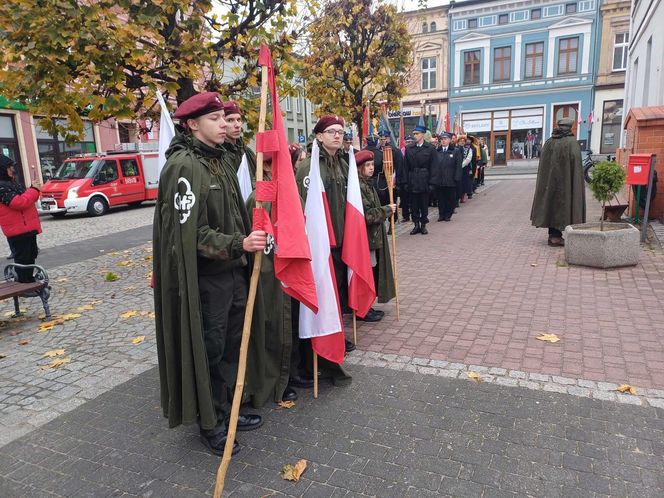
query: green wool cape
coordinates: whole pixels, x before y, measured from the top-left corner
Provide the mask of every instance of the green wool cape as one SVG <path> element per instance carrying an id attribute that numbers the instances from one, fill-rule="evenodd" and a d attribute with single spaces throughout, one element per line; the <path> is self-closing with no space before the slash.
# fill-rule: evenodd
<path id="1" fill-rule="evenodd" d="M 214 429 L 219 423 L 213 403 L 202 321 L 198 279 L 199 273 L 213 274 L 244 266 L 248 278 L 252 258 L 242 250 L 242 242 L 250 230 L 250 222 L 244 204 L 240 201 L 237 177 L 229 162 L 223 159 L 221 148 L 213 148 L 202 143 L 178 126 L 176 134 L 166 154 L 167 160 L 161 174 L 153 227 L 153 269 L 157 352 L 159 366 L 162 410 L 171 427 L 198 422 L 203 429 Z M 261 300 L 257 299 L 254 315 L 250 353 L 256 348 L 260 351 L 263 337 Z M 248 366 L 247 382 L 261 373 Z M 205 257 L 206 264 L 199 263 L 199 255 Z"/>
<path id="2" fill-rule="evenodd" d="M 378 287 L 376 291 L 379 304 L 388 302 L 396 296 L 391 258 L 385 222 L 393 212 L 389 206 L 381 206 L 379 198 L 370 178 L 362 178 L 360 184 L 370 250 L 376 250 L 378 270 Z"/>
<path id="3" fill-rule="evenodd" d="M 238 171 L 242 160 L 242 156 L 246 154 L 253 189 L 255 190 L 257 161 L 256 156 L 253 150 L 246 146 L 241 137 L 234 143 L 227 141 L 222 144 L 223 149 L 227 152 L 229 159 L 233 166 L 236 172 Z"/>
<path id="4" fill-rule="evenodd" d="M 562 231 L 568 225 L 582 223 L 586 221 L 585 187 L 580 146 L 569 128 L 557 128 L 546 142 L 543 147 L 540 159 L 531 216 L 532 225 L 538 227 L 555 228 Z"/>

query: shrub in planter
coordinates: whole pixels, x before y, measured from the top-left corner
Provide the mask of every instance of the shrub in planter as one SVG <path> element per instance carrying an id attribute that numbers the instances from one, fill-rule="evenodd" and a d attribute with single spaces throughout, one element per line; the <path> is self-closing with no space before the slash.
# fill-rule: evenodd
<path id="1" fill-rule="evenodd" d="M 606 202 L 611 200 L 624 186 L 626 177 L 626 173 L 620 165 L 613 161 L 605 161 L 598 162 L 593 168 L 593 175 L 589 187 L 593 195 L 598 201 L 602 203 L 602 215 L 600 219 L 600 231 L 603 231 L 605 214 Z"/>

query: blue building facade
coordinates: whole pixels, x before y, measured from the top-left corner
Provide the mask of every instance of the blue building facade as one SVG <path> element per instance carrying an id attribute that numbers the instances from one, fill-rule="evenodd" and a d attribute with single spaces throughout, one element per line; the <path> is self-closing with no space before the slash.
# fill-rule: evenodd
<path id="1" fill-rule="evenodd" d="M 599 0 L 471 0 L 451 4 L 449 13 L 450 53 L 449 110 L 451 117 L 462 123 L 464 131 L 486 138 L 494 164 L 499 165 L 515 160 L 537 158 L 542 144 L 550 135 L 558 119 L 568 117 L 575 121 L 574 132 L 579 140 L 587 142 L 593 94 L 594 72 L 600 35 Z"/>

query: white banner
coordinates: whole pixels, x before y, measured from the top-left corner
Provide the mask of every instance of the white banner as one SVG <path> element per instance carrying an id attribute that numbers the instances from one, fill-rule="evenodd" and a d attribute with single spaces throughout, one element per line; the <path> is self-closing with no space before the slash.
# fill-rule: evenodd
<path id="1" fill-rule="evenodd" d="M 525 129 L 542 128 L 542 123 L 543 121 L 542 116 L 528 116 L 526 117 L 513 117 L 511 121 L 511 129 Z"/>

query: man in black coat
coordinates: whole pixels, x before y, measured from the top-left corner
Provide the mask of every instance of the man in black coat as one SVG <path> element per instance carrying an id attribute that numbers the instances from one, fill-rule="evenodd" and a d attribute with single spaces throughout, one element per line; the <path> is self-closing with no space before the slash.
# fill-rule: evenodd
<path id="1" fill-rule="evenodd" d="M 354 154 L 357 154 L 359 151 L 352 146 L 353 139 L 353 135 L 350 133 L 344 133 L 343 140 L 343 146 L 341 150 L 342 157 L 348 166 L 349 163 L 349 152 L 352 148 Z"/>
<path id="2" fill-rule="evenodd" d="M 413 235 L 418 233 L 429 234 L 426 225 L 429 221 L 428 216 L 429 190 L 430 188 L 430 177 L 433 166 L 436 161 L 436 149 L 429 143 L 424 141 L 426 130 L 425 126 L 417 125 L 413 131 L 414 143 L 406 147 L 405 161 L 406 169 L 408 176 L 408 184 L 410 195 L 412 217 L 415 225 L 410 234 Z"/>
<path id="3" fill-rule="evenodd" d="M 370 136 L 367 139 L 367 145 L 365 149 L 373 153 L 374 159 L 374 172 L 372 178 L 373 187 L 376 189 L 382 206 L 389 204 L 389 194 L 387 188 L 387 183 L 383 169 L 383 153 L 381 148 L 378 143 L 378 137 Z"/>
<path id="4" fill-rule="evenodd" d="M 404 167 L 404 159 L 402 151 L 397 147 L 391 143 L 391 135 L 389 130 L 382 130 L 379 132 L 380 140 L 379 144 L 382 150 L 388 147 L 392 150 L 393 168 L 396 178 L 394 186 L 398 188 L 401 185 L 407 180 L 401 181 L 401 177 L 405 176 Z M 398 218 L 398 213 L 395 213 L 395 223 Z M 396 199 L 398 192 L 394 192 L 394 198 Z M 388 204 L 389 202 L 389 192 L 385 192 L 387 193 Z"/>
<path id="5" fill-rule="evenodd" d="M 461 151 L 455 148 L 450 142 L 451 138 L 451 134 L 443 132 L 440 136 L 440 147 L 437 153 L 437 160 L 433 168 L 430 181 L 437 198 L 439 214 L 438 221 L 450 221 L 456 205 L 457 197 L 457 184 L 462 181 L 462 158 Z"/>

